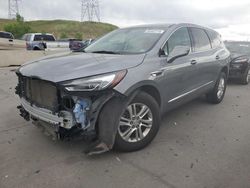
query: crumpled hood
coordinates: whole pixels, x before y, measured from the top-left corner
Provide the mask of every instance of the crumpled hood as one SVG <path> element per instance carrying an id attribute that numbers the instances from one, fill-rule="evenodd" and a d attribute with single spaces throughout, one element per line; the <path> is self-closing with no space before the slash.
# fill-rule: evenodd
<path id="1" fill-rule="evenodd" d="M 59 82 L 79 78 L 111 72 L 116 71 L 122 70 L 134 67 L 142 63 L 146 54 L 132 55 L 101 54 L 89 53 L 75 53 L 69 52 L 67 53 L 62 53 L 50 56 L 45 57 L 35 61 L 27 63 L 20 67 L 18 71 L 24 76 L 35 77 L 45 80 L 55 82 Z"/>

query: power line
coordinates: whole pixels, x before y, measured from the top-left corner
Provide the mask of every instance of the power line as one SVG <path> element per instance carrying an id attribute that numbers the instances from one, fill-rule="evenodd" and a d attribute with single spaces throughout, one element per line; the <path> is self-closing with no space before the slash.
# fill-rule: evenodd
<path id="1" fill-rule="evenodd" d="M 81 5 L 81 22 L 86 21 L 93 21 L 97 20 L 96 21 L 100 22 L 100 14 L 99 1 L 97 0 L 82 0 Z"/>
<path id="2" fill-rule="evenodd" d="M 17 14 L 20 14 L 19 9 L 19 2 L 22 0 L 8 0 L 8 18 L 11 19 L 15 19 Z"/>

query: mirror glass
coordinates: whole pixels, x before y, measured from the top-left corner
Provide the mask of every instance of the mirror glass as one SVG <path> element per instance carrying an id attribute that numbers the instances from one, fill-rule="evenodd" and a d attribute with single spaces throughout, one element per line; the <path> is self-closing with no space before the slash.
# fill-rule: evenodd
<path id="1" fill-rule="evenodd" d="M 172 50 L 168 56 L 168 63 L 170 63 L 174 61 L 176 59 L 180 57 L 182 57 L 188 55 L 190 51 L 190 47 L 188 46 L 175 46 L 173 50 Z"/>

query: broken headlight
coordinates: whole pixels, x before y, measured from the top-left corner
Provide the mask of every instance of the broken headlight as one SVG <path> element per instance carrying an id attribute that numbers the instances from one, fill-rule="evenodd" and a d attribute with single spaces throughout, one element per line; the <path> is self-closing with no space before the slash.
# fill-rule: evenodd
<path id="1" fill-rule="evenodd" d="M 124 70 L 122 71 L 105 74 L 94 76 L 83 78 L 78 79 L 64 82 L 62 84 L 68 92 L 69 91 L 96 91 L 115 87 L 125 76 L 127 72 L 128 71 Z"/>

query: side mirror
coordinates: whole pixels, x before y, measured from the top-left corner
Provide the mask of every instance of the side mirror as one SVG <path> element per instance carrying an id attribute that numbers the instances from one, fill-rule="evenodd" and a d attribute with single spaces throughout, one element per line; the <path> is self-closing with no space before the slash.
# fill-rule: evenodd
<path id="1" fill-rule="evenodd" d="M 180 57 L 182 57 L 188 55 L 190 51 L 190 47 L 186 46 L 176 46 L 168 56 L 168 58 L 167 62 L 170 63 L 171 63 L 176 59 Z"/>

